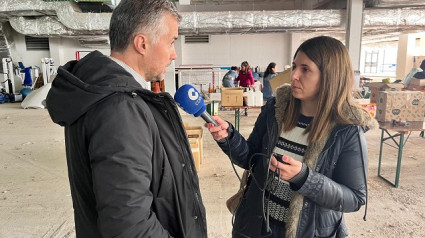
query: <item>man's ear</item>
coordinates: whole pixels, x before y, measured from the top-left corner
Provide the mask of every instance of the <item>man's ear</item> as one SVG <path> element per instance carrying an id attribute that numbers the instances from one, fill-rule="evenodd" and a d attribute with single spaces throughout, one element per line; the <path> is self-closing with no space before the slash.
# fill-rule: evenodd
<path id="1" fill-rule="evenodd" d="M 147 52 L 146 51 L 148 40 L 147 36 L 142 34 L 138 34 L 134 37 L 133 44 L 134 46 L 136 51 L 141 54 L 143 55 Z"/>

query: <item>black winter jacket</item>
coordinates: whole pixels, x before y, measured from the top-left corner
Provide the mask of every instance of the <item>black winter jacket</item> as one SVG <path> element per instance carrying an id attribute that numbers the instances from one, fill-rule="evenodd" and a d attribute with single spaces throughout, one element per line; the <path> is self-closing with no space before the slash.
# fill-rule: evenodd
<path id="1" fill-rule="evenodd" d="M 344 237 L 348 235 L 343 216 L 343 212 L 353 212 L 359 210 L 361 206 L 365 204 L 367 191 L 366 178 L 368 157 L 364 134 L 362 129 L 355 125 L 340 125 L 333 126 L 332 131 L 326 132 L 325 140 L 309 144 L 303 161 L 308 167 L 308 176 L 303 186 L 298 188 L 291 184 L 295 194 L 291 201 L 286 229 L 286 237 L 296 238 L 325 237 Z M 231 154 L 234 163 L 245 169 L 251 168 L 253 173 L 249 179 L 247 188 L 236 212 L 233 230 L 233 237 L 262 237 L 267 235 L 263 206 L 263 192 L 259 189 L 264 187 L 268 170 L 268 160 L 279 136 L 283 126 L 283 120 L 291 93 L 289 85 L 277 89 L 276 98 L 271 100 L 263 107 L 252 132 L 246 141 L 236 130 L 228 136 L 230 146 L 225 143 L 218 143 L 226 154 Z M 371 128 L 376 127 L 377 123 L 368 113 L 355 107 L 350 110 L 364 127 Z M 262 153 L 263 155 L 252 156 L 256 153 Z"/>
<path id="2" fill-rule="evenodd" d="M 128 72 L 109 58 L 96 50 L 79 61 L 71 61 L 59 69 L 47 98 L 47 107 L 53 121 L 64 127 L 69 179 L 74 209 L 75 224 L 77 237 L 126 237 L 130 238 L 141 237 L 207 237 L 205 209 L 201 198 L 198 179 L 195 169 L 189 143 L 175 102 L 168 93 L 156 94 L 142 88 Z"/>

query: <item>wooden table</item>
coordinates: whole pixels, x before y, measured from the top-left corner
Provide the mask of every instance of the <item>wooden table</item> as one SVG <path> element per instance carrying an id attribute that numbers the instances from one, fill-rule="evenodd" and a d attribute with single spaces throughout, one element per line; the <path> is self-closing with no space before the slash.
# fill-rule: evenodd
<path id="1" fill-rule="evenodd" d="M 400 175 L 402 156 L 403 149 L 413 131 L 419 131 L 422 137 L 425 130 L 425 122 L 407 122 L 410 123 L 406 126 L 400 126 L 394 125 L 390 122 L 380 122 L 378 127 L 382 130 L 380 144 L 379 160 L 378 169 L 378 176 L 398 189 Z M 390 181 L 386 178 L 381 175 L 381 166 L 383 150 L 383 145 L 384 143 L 398 150 L 398 155 L 396 171 L 395 181 L 394 183 Z M 386 141 L 390 139 L 395 146 L 387 143 Z M 385 132 L 389 137 L 383 137 Z M 394 132 L 391 135 L 390 131 Z M 405 135 L 408 137 L 405 140 Z M 394 138 L 399 138 L 398 141 Z"/>

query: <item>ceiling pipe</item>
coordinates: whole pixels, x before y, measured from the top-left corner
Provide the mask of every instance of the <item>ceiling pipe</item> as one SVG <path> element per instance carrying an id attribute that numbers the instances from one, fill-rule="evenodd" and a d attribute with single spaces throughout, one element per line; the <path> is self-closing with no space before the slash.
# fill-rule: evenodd
<path id="1" fill-rule="evenodd" d="M 342 22 L 342 17 L 345 13 L 340 10 L 286 10 L 282 11 L 245 11 L 241 12 L 237 11 L 219 12 L 181 12 L 182 20 L 179 25 L 179 30 L 180 34 L 199 34 L 212 32 L 223 33 L 274 32 L 279 32 L 300 29 L 312 29 L 341 28 Z"/>
<path id="2" fill-rule="evenodd" d="M 31 19 L 23 17 L 10 17 L 9 20 L 10 24 L 14 30 L 21 34 L 25 35 L 34 36 L 58 36 L 62 35 L 64 36 L 77 35 L 78 33 L 74 31 L 68 29 L 62 24 L 54 18 L 47 16 Z"/>
<path id="3" fill-rule="evenodd" d="M 250 11 L 236 12 L 232 11 L 222 12 L 181 12 L 182 18 L 179 27 L 180 35 L 207 34 L 248 33 L 263 33 L 297 31 L 313 31 L 317 32 L 324 31 L 345 31 L 345 10 L 284 10 L 280 11 Z M 39 0 L 14 1 L 6 0 L 0 0 L 0 14 L 4 19 L 8 19 L 15 30 L 24 35 L 54 37 L 76 37 L 81 38 L 87 36 L 100 35 L 107 36 L 111 13 L 81 13 L 74 3 L 66 2 L 46 2 Z M 405 29 L 409 31 L 423 31 L 425 24 L 425 9 L 364 9 L 364 24 L 363 29 L 373 36 L 373 31 L 367 31 L 377 27 L 381 30 L 394 31 L 401 31 Z M 37 17 L 24 17 L 32 14 Z M 45 15 L 40 17 L 40 13 Z"/>
<path id="4" fill-rule="evenodd" d="M 54 18 L 49 16 L 39 17 L 40 18 L 31 19 L 23 17 L 13 17 L 9 18 L 10 24 L 14 30 L 21 34 L 36 37 L 69 37 L 82 39 L 85 38 L 92 38 L 95 36 L 104 36 L 108 34 L 108 30 L 79 30 L 69 29 Z"/>
<path id="5" fill-rule="evenodd" d="M 392 27 L 414 26 L 421 27 L 425 27 L 425 9 L 403 9 L 369 9 L 364 11 L 364 26 L 369 27 L 383 26 Z"/>
<path id="6" fill-rule="evenodd" d="M 0 58 L 4 58 L 9 57 L 12 55 L 11 52 L 10 45 L 5 32 L 4 29 L 3 24 L 0 24 Z M 3 67 L 0 67 L 0 73 L 4 73 L 3 71 Z"/>
<path id="7" fill-rule="evenodd" d="M 0 0 L 0 14 L 9 18 L 22 16 L 42 16 L 46 15 L 53 16 L 57 16 L 58 20 L 67 28 L 74 30 L 88 30 L 101 31 L 108 29 L 111 15 L 111 13 L 82 13 L 75 3 L 71 2 L 46 2 L 39 0 L 13 1 L 8 0 Z"/>
<path id="8" fill-rule="evenodd" d="M 387 8 L 396 6 L 399 7 L 424 7 L 425 5 L 425 1 L 421 0 L 366 0 L 364 1 L 367 8 L 368 7 Z"/>

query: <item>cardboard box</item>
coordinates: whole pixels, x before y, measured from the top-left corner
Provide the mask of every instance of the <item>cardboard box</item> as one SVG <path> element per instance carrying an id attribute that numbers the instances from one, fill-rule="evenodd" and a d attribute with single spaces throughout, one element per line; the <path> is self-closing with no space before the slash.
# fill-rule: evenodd
<path id="1" fill-rule="evenodd" d="M 221 97 L 221 102 L 222 106 L 243 106 L 243 88 L 222 88 Z"/>
<path id="2" fill-rule="evenodd" d="M 185 127 L 188 138 L 192 152 L 193 157 L 196 170 L 196 171 L 200 171 L 200 166 L 202 162 L 203 156 L 203 141 L 202 137 L 203 133 L 203 128 L 200 126 L 190 126 L 187 124 L 185 124 Z"/>
<path id="3" fill-rule="evenodd" d="M 392 83 L 388 84 L 380 82 L 372 82 L 365 85 L 368 86 L 370 90 L 370 103 L 377 103 L 378 98 L 379 96 L 379 92 L 382 91 L 401 91 L 403 87 L 404 89 L 404 84 L 398 83 Z"/>
<path id="4" fill-rule="evenodd" d="M 425 93 L 417 91 L 383 91 L 379 92 L 379 96 L 377 104 L 376 117 L 377 121 L 383 121 L 381 122 L 394 120 L 413 121 L 424 121 L 425 105 Z"/>
<path id="5" fill-rule="evenodd" d="M 420 79 L 412 78 L 410 82 L 409 87 L 410 85 L 421 86 L 425 86 L 425 79 Z"/>
<path id="6" fill-rule="evenodd" d="M 425 90 L 425 86 L 421 86 L 413 85 L 410 84 L 407 89 L 408 90 L 414 91 L 418 91 Z"/>
<path id="7" fill-rule="evenodd" d="M 420 79 L 412 78 L 407 89 L 410 90 L 416 91 L 417 89 L 417 91 L 421 90 L 425 90 L 425 79 Z"/>
<path id="8" fill-rule="evenodd" d="M 290 68 L 286 70 L 277 74 L 277 76 L 273 77 L 270 81 L 270 82 L 274 95 L 276 95 L 276 89 L 280 86 L 284 84 L 291 84 L 290 75 L 291 77 L 291 68 Z"/>

